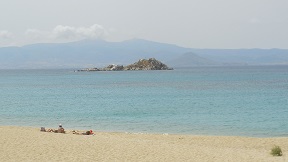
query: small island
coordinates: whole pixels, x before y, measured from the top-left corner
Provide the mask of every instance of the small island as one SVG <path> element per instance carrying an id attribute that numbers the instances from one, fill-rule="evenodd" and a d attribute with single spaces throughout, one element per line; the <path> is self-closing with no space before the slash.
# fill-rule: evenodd
<path id="1" fill-rule="evenodd" d="M 139 61 L 129 65 L 125 66 L 121 65 L 117 65 L 113 64 L 103 68 L 89 68 L 78 70 L 76 71 L 127 71 L 132 70 L 136 71 L 143 70 L 173 70 L 173 68 L 170 68 L 166 65 L 159 61 L 154 58 L 149 58 L 148 60 L 146 59 L 140 59 Z"/>

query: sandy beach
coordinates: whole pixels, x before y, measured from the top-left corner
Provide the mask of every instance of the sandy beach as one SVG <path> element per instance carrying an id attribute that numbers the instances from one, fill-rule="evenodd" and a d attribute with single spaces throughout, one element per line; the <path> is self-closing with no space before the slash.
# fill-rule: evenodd
<path id="1" fill-rule="evenodd" d="M 78 135 L 72 134 L 71 130 L 67 130 L 67 134 L 44 132 L 40 132 L 40 128 L 0 126 L 0 157 L 1 161 L 87 161 L 212 161 L 238 161 L 254 161 L 277 161 L 281 162 L 288 161 L 288 137 L 282 138 L 259 138 L 220 136 L 204 136 L 182 135 L 158 134 L 127 133 L 95 132 L 95 135 Z M 279 145 L 282 149 L 283 153 L 283 157 L 274 157 L 270 154 L 270 150 L 275 145 Z"/>

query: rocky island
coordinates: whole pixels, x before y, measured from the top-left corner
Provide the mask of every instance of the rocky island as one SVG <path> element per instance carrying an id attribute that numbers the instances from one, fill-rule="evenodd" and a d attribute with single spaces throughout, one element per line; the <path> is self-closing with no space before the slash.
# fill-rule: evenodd
<path id="1" fill-rule="evenodd" d="M 141 59 L 133 64 L 127 65 L 128 66 L 119 65 L 115 65 L 113 64 L 103 68 L 89 68 L 78 70 L 76 71 L 121 71 L 136 70 L 134 71 L 141 70 L 173 70 L 173 68 L 170 68 L 166 65 L 159 61 L 154 58 L 149 58 L 148 60 L 146 59 Z"/>

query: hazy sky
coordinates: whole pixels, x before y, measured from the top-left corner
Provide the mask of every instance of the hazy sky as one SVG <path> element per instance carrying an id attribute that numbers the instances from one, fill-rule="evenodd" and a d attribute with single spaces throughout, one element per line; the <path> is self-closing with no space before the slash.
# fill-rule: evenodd
<path id="1" fill-rule="evenodd" d="M 15 45 L 20 46 L 26 44 L 42 42 L 64 42 L 85 39 L 93 39 L 98 38 L 110 41 L 120 41 L 135 38 L 139 38 L 161 42 L 176 44 L 180 46 L 196 48 L 288 48 L 288 0 L 0 0 L 0 46 L 4 46 Z"/>

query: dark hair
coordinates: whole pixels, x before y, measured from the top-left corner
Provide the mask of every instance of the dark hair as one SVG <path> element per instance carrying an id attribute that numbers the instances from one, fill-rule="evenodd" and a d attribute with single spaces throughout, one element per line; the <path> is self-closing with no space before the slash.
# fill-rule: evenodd
<path id="1" fill-rule="evenodd" d="M 86 131 L 86 134 L 89 135 L 90 135 L 90 131 Z"/>

